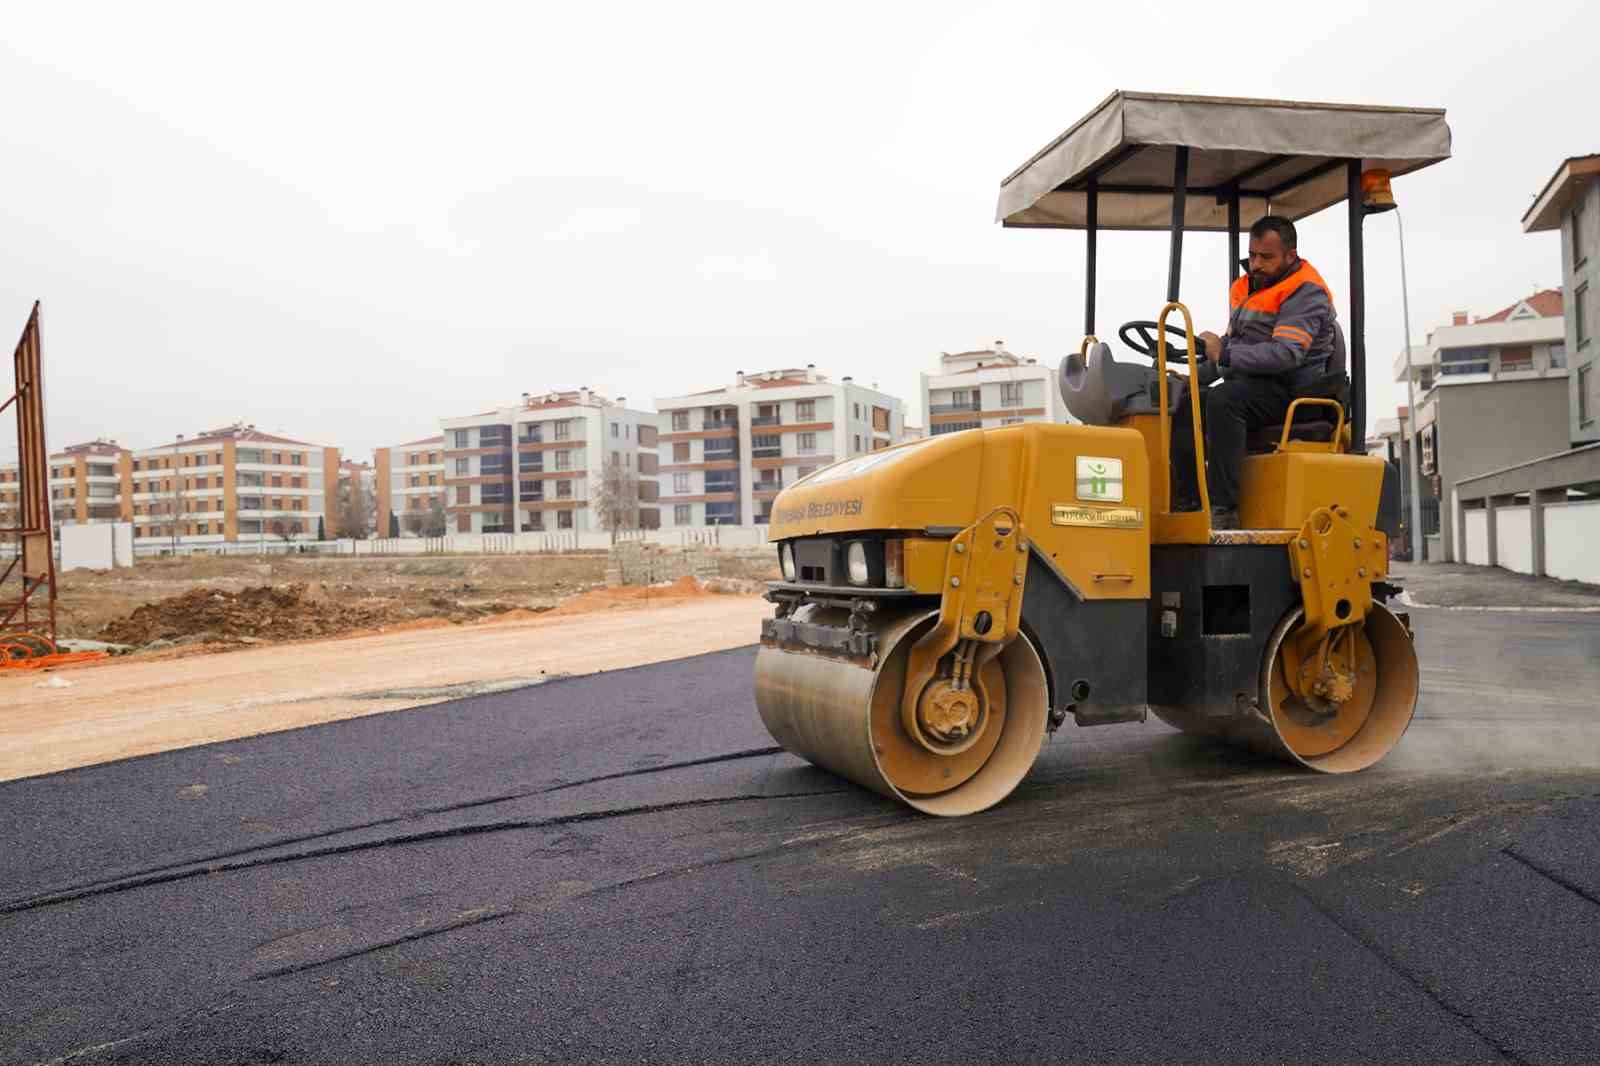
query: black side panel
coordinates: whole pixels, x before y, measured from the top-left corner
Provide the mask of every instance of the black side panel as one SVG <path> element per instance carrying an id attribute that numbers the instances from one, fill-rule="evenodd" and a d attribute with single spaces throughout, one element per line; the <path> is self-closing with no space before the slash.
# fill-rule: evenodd
<path id="1" fill-rule="evenodd" d="M 1402 510 L 1400 472 L 1393 461 L 1385 463 L 1381 486 L 1376 528 L 1390 538 L 1398 537 L 1401 528 Z"/>
<path id="2" fill-rule="evenodd" d="M 1145 683 L 1148 602 L 1144 600 L 1082 600 L 1036 555 L 1031 556 L 1024 591 L 1022 625 L 1037 641 L 1050 677 L 1053 710 L 1073 713 L 1079 726 L 1144 720 L 1147 707 Z"/>
<path id="3" fill-rule="evenodd" d="M 1248 700 L 1257 696 L 1261 657 L 1273 628 L 1299 599 L 1299 587 L 1290 570 L 1287 547 L 1279 545 L 1152 546 L 1152 583 L 1149 604 L 1149 702 L 1156 707 L 1192 707 L 1219 714 L 1234 713 L 1240 694 Z"/>

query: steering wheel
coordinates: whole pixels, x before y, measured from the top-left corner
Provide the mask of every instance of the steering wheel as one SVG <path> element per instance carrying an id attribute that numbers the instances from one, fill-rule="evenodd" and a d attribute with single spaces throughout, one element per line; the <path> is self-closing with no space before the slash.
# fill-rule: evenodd
<path id="1" fill-rule="evenodd" d="M 1153 332 L 1161 327 L 1155 320 L 1134 320 L 1124 323 L 1118 330 L 1119 339 L 1132 350 L 1154 360 L 1159 346 Z M 1186 347 L 1173 346 L 1170 342 L 1167 347 L 1167 363 L 1187 364 L 1189 354 Z M 1187 333 L 1181 328 L 1169 324 L 1164 327 L 1167 333 L 1176 335 L 1181 341 L 1187 343 Z M 1129 334 L 1137 334 L 1137 338 Z"/>

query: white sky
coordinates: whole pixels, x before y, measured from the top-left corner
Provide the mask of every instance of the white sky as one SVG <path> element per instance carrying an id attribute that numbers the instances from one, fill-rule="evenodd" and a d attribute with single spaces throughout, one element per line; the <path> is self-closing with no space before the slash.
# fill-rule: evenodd
<path id="1" fill-rule="evenodd" d="M 1585 3 L 1319 4 L 1287 9 L 1122 0 L 1114 4 L 774 2 L 393 4 L 38 4 L 9 9 L 1 49 L 0 332 L 21 328 L 32 299 L 43 299 L 51 447 L 105 434 L 137 448 L 236 420 L 365 456 L 374 448 L 434 433 L 438 418 L 510 404 L 522 392 L 585 384 L 643 407 L 655 397 L 730 383 L 735 371 L 810 363 L 898 393 L 921 423 L 918 376 L 939 354 L 995 341 L 1053 364 L 1081 340 L 1083 235 L 1003 230 L 991 220 L 1000 178 L 1116 88 L 1449 108 L 1456 158 L 1394 184 L 1407 221 L 1414 340 L 1461 308 L 1483 315 L 1560 278 L 1557 237 L 1521 233 L 1520 216 L 1563 157 L 1600 150 L 1597 9 Z M 1402 340 L 1393 215 L 1368 220 L 1368 343 L 1373 417 L 1404 401 L 1389 371 Z M 1099 332 L 1125 319 L 1154 317 L 1164 298 L 1166 236 L 1107 234 L 1101 240 Z M 1184 293 L 1203 327 L 1220 328 L 1225 308 L 1225 237 L 1188 236 Z M 1344 210 L 1303 222 L 1300 250 L 1330 280 L 1347 321 Z"/>

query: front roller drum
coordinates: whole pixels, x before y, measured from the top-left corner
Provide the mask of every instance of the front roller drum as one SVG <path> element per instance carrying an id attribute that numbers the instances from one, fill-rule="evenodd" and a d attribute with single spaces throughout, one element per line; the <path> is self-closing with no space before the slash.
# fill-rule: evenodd
<path id="1" fill-rule="evenodd" d="M 876 664 L 812 650 L 792 650 L 765 643 L 758 653 L 755 682 L 757 708 L 768 731 L 784 749 L 855 783 L 932 815 L 957 816 L 984 810 L 1005 798 L 1025 776 L 1042 747 L 1047 721 L 1048 688 L 1042 663 L 1027 638 L 1019 636 L 977 670 L 972 689 L 981 702 L 974 731 L 955 743 L 911 737 L 902 721 L 901 707 L 909 650 L 937 621 L 937 612 L 915 612 L 873 622 L 877 648 Z M 936 680 L 924 704 L 929 714 L 923 723 L 933 733 L 951 709 Z M 845 627 L 849 618 L 843 611 L 802 607 L 806 622 Z"/>

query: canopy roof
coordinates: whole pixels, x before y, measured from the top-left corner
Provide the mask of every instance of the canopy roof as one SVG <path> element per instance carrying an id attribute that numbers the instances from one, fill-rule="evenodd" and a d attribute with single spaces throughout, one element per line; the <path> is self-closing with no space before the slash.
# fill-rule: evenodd
<path id="1" fill-rule="evenodd" d="M 1347 161 L 1360 158 L 1364 168 L 1381 167 L 1398 176 L 1450 157 L 1451 136 L 1443 110 L 1140 93 L 1118 91 L 1002 181 L 996 218 L 1006 226 L 1087 229 L 1087 190 L 1091 177 L 1097 184 L 1097 228 L 1124 230 L 1170 230 L 1176 148 L 1189 147 L 1184 229 L 1228 231 L 1228 199 L 1234 186 L 1240 191 L 1240 226 L 1247 227 L 1268 211 L 1297 220 L 1347 198 Z"/>

